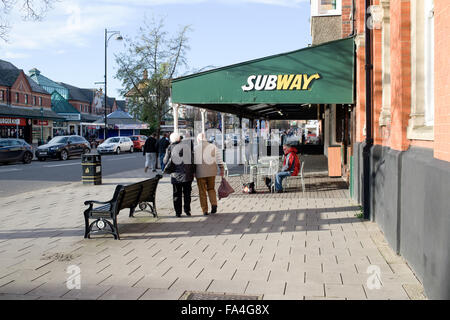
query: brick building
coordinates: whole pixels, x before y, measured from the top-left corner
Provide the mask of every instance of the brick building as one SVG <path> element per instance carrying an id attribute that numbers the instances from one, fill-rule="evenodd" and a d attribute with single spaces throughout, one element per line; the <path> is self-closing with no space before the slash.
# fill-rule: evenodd
<path id="1" fill-rule="evenodd" d="M 312 12 L 322 5 L 329 10 L 331 5 L 335 11 L 332 19 L 326 16 L 320 17 L 322 25 L 311 30 L 327 30 L 327 25 L 335 29 L 337 17 L 341 18 L 342 37 L 354 36 L 356 45 L 356 79 L 355 106 L 351 113 L 351 134 L 354 138 L 351 152 L 351 195 L 360 203 L 369 203 L 370 218 L 379 225 L 392 248 L 406 259 L 418 278 L 423 284 L 428 297 L 434 299 L 450 299 L 450 225 L 449 221 L 450 159 L 450 62 L 447 57 L 450 49 L 450 1 L 443 0 L 372 0 L 369 21 L 371 44 L 365 43 L 365 0 L 311 0 Z M 370 179 L 364 182 L 363 169 L 363 150 L 366 138 L 366 64 L 365 49 L 370 45 L 371 59 L 368 64 L 373 66 L 370 73 L 372 129 L 373 145 L 370 149 Z M 364 187 L 367 183 L 370 187 L 370 199 L 364 199 Z"/>
<path id="2" fill-rule="evenodd" d="M 51 110 L 51 95 L 25 74 L 23 70 L 19 69 L 12 64 L 6 61 L 0 60 L 0 138 L 17 137 L 23 139 L 29 143 L 38 144 L 41 140 L 45 140 L 52 135 L 52 130 L 53 122 L 63 119 Z"/>

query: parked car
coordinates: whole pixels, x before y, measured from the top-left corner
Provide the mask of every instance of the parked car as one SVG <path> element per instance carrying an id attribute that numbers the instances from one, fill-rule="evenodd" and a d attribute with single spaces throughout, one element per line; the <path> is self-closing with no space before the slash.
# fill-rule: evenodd
<path id="1" fill-rule="evenodd" d="M 57 136 L 52 139 L 46 144 L 38 147 L 35 154 L 39 161 L 44 161 L 48 158 L 59 159 L 64 161 L 68 159 L 69 157 L 82 155 L 90 152 L 90 145 L 88 141 L 84 138 L 80 136 L 76 135 L 72 135 L 68 136 Z"/>
<path id="2" fill-rule="evenodd" d="M 33 151 L 31 146 L 22 139 L 6 138 L 4 139 L 0 139 L 0 163 L 16 162 L 21 161 L 26 164 L 32 163 L 33 155 Z"/>
<path id="3" fill-rule="evenodd" d="M 135 151 L 136 150 L 142 151 L 143 148 L 146 140 L 147 140 L 147 136 L 143 135 L 134 135 L 136 136 L 132 136 L 128 137 L 133 141 L 133 145 Z"/>
<path id="4" fill-rule="evenodd" d="M 122 152 L 129 151 L 130 153 L 134 152 L 134 148 L 133 141 L 128 137 L 111 137 L 106 140 L 96 148 L 99 154 L 110 153 L 114 153 L 119 154 Z"/>

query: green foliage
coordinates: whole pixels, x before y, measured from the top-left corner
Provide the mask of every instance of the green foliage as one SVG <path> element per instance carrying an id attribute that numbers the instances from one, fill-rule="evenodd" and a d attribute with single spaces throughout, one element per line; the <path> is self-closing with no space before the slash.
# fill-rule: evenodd
<path id="1" fill-rule="evenodd" d="M 359 219 L 363 219 L 364 217 L 364 212 L 363 207 L 359 206 L 359 208 L 360 212 L 355 214 L 355 216 Z"/>
<path id="2" fill-rule="evenodd" d="M 170 38 L 164 27 L 163 19 L 157 22 L 153 19 L 150 23 L 146 23 L 140 28 L 138 36 L 134 39 L 125 38 L 126 52 L 115 56 L 119 67 L 116 76 L 122 82 L 123 88 L 121 94 L 127 97 L 130 113 L 140 120 L 148 124 L 158 132 L 161 120 L 171 111 L 168 101 L 170 94 L 171 79 L 176 76 L 179 68 L 186 65 L 186 53 L 189 48 L 187 34 L 190 30 L 189 26 L 185 26 L 174 36 Z"/>

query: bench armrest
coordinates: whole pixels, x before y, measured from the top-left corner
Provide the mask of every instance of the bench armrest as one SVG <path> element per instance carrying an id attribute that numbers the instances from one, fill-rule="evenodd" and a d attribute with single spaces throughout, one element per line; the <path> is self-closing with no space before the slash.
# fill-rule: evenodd
<path id="1" fill-rule="evenodd" d="M 100 204 L 108 204 L 112 201 L 103 202 L 91 200 L 87 201 L 84 202 L 85 205 Z"/>

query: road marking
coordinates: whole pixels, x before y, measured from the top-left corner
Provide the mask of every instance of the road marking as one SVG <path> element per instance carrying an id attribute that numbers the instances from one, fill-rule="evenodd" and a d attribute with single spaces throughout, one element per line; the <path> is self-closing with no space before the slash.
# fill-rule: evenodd
<path id="1" fill-rule="evenodd" d="M 71 163 L 69 164 L 64 164 L 54 165 L 50 165 L 42 166 L 45 168 L 60 167 L 65 166 L 80 165 L 82 164 L 80 163 Z"/>
<path id="2" fill-rule="evenodd" d="M 113 159 L 107 159 L 104 161 L 117 161 L 125 159 L 134 159 L 137 157 L 121 157 L 123 158 Z"/>
<path id="3" fill-rule="evenodd" d="M 17 171 L 22 171 L 23 169 L 10 168 L 6 168 L 4 169 L 0 169 L 0 173 L 5 173 Z"/>

